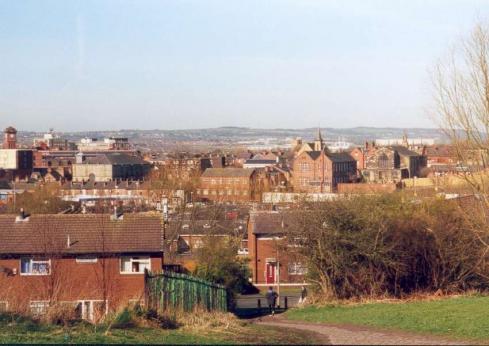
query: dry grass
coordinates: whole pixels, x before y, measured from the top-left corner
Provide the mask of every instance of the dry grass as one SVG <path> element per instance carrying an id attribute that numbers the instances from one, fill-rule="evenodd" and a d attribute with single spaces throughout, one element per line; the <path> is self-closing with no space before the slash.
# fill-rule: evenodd
<path id="1" fill-rule="evenodd" d="M 235 330 L 243 327 L 245 324 L 234 315 L 230 313 L 218 312 L 209 312 L 202 309 L 198 309 L 192 313 L 176 313 L 177 320 L 181 323 L 184 328 L 196 330 L 208 330 L 211 328 L 214 330 L 228 330 L 232 329 Z"/>
<path id="2" fill-rule="evenodd" d="M 327 298 L 320 295 L 311 294 L 307 300 L 303 307 L 312 306 L 310 305 L 319 306 L 343 305 L 348 306 L 379 303 L 400 304 L 411 302 L 425 302 L 443 300 L 453 298 L 472 296 L 479 296 L 484 295 L 480 292 L 475 290 L 471 290 L 461 293 L 447 293 L 440 290 L 436 292 L 418 292 L 398 298 L 386 295 L 379 297 L 367 297 L 344 299 Z"/>

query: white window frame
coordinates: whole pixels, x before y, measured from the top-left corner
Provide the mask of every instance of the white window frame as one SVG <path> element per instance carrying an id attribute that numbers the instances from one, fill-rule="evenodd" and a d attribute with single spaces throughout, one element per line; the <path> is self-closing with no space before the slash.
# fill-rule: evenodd
<path id="1" fill-rule="evenodd" d="M 30 311 L 33 316 L 39 316 L 44 314 L 47 313 L 47 309 L 49 308 L 49 303 L 51 302 L 44 300 L 35 300 L 29 302 L 29 309 Z M 37 312 L 34 312 L 32 308 L 39 309 L 39 306 L 41 306 L 40 308 L 41 310 Z"/>
<path id="2" fill-rule="evenodd" d="M 3 311 L 0 307 L 0 313 L 2 312 L 6 312 L 9 311 L 9 305 L 8 301 L 2 300 L 0 300 L 0 306 L 3 304 L 5 304 L 5 308 Z"/>
<path id="3" fill-rule="evenodd" d="M 98 261 L 98 257 L 94 256 L 77 256 L 76 259 L 76 263 L 83 264 L 90 264 L 97 263 Z"/>
<path id="4" fill-rule="evenodd" d="M 287 269 L 288 271 L 288 275 L 303 275 L 307 274 L 307 267 L 300 262 L 290 262 Z"/>
<path id="5" fill-rule="evenodd" d="M 43 260 L 36 260 L 35 257 L 22 257 L 20 260 L 20 269 L 19 271 L 21 276 L 42 276 L 51 275 L 51 259 Z M 32 267 L 34 263 L 47 263 L 48 265 L 48 273 L 33 273 L 32 271 Z M 24 260 L 27 259 L 30 261 L 30 272 L 26 273 L 22 272 L 22 260 Z"/>
<path id="6" fill-rule="evenodd" d="M 139 275 L 144 274 L 144 269 L 143 271 L 135 272 L 130 271 L 132 272 L 123 271 L 123 267 L 122 262 L 123 264 L 123 259 L 129 259 L 130 263 L 131 263 L 131 267 L 134 262 L 139 262 L 148 260 L 147 261 L 148 265 L 146 269 L 151 270 L 151 257 L 149 256 L 121 256 L 119 261 L 120 267 L 120 274 L 129 275 Z"/>

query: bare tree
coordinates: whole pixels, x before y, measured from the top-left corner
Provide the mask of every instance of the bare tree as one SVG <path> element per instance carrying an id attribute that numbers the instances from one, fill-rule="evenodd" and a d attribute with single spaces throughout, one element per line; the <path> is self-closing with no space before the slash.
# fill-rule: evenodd
<path id="1" fill-rule="evenodd" d="M 461 173 L 470 187 L 479 192 L 486 193 L 489 186 L 487 176 L 489 145 L 489 28 L 485 25 L 477 24 L 469 36 L 453 47 L 445 59 L 439 61 L 434 70 L 433 79 L 436 113 L 435 117 L 441 128 L 450 140 L 454 148 L 454 152 L 461 167 Z"/>

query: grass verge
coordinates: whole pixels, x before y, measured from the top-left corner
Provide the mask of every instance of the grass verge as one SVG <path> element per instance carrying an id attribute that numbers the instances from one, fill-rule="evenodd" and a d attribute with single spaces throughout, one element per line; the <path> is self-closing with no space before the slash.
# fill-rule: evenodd
<path id="1" fill-rule="evenodd" d="M 28 318 L 11 318 L 4 316 L 0 320 L 0 344 L 69 344 L 73 343 L 78 344 L 300 344 L 317 342 L 314 335 L 306 332 L 285 330 L 281 328 L 255 325 L 238 321 L 231 322 L 227 328 L 218 319 L 213 321 L 209 318 L 192 321 L 196 326 L 184 325 L 179 329 L 170 330 L 153 327 L 135 326 L 122 329 L 113 328 L 107 333 L 107 327 L 103 325 L 97 326 L 82 322 L 77 323 L 68 327 L 42 323 Z"/>
<path id="2" fill-rule="evenodd" d="M 489 309 L 489 297 L 475 296 L 465 296 L 461 297 L 447 298 L 425 301 L 414 301 L 381 303 L 340 304 L 321 306 L 310 306 L 291 310 L 286 313 L 287 319 L 307 321 L 318 323 L 327 323 L 371 326 L 401 330 L 426 334 L 440 335 L 464 339 L 483 340 L 489 340 L 489 320 L 487 316 Z"/>

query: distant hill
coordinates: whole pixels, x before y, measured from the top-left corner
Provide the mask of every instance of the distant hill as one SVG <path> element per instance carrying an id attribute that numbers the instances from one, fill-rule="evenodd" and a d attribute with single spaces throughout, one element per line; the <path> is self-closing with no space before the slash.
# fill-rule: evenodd
<path id="1" fill-rule="evenodd" d="M 64 136 L 71 140 L 76 141 L 84 137 L 102 138 L 111 136 L 128 137 L 131 142 L 147 146 L 154 142 L 184 142 L 233 143 L 260 141 L 271 141 L 275 143 L 285 143 L 294 138 L 300 137 L 306 140 L 311 140 L 316 136 L 317 128 L 290 129 L 260 129 L 228 126 L 226 127 L 199 129 L 173 130 L 144 130 L 128 129 L 112 131 L 57 132 L 60 136 Z M 375 139 L 401 138 L 405 132 L 409 138 L 433 138 L 437 142 L 446 142 L 446 138 L 439 129 L 427 128 L 386 128 L 364 127 L 356 127 L 354 128 L 321 128 L 323 138 L 328 141 L 344 140 L 358 144 L 363 144 L 366 140 L 371 141 Z M 42 136 L 42 133 L 19 131 L 19 139 L 23 142 L 28 143 L 34 138 Z"/>

